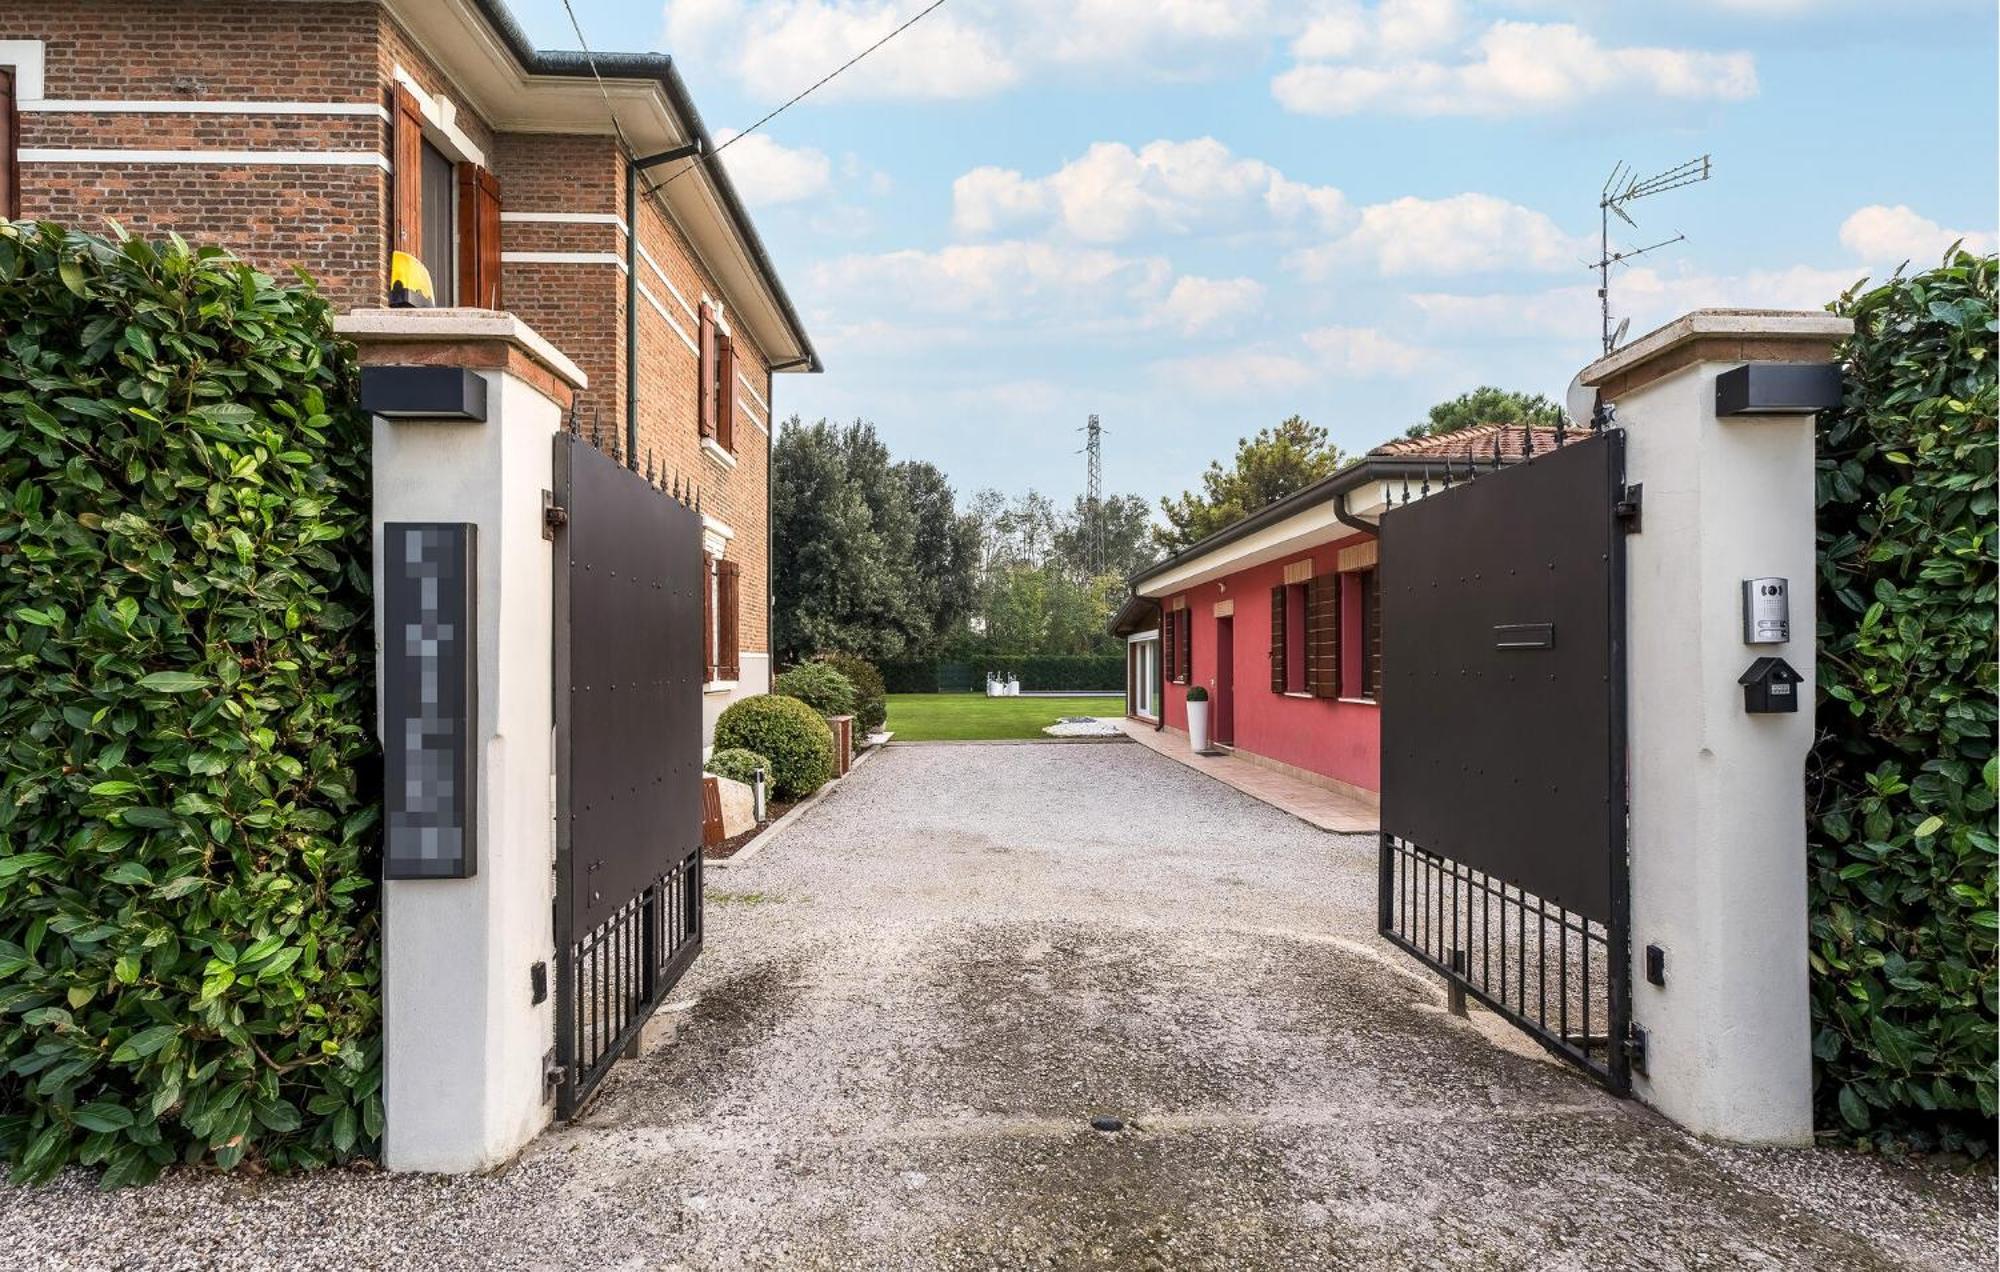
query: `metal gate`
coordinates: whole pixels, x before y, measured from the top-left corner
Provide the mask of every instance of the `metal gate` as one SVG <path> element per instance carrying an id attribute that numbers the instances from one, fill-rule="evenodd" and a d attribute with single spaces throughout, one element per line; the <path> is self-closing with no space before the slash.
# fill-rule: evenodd
<path id="1" fill-rule="evenodd" d="M 1609 430 L 1556 437 L 1558 445 L 1389 511 L 1380 521 L 1383 671 L 1380 926 L 1383 935 L 1445 976 L 1452 991 L 1474 997 L 1619 1093 L 1627 1092 L 1635 1056 L 1630 1021 L 1627 852 L 1624 520 L 1633 511 L 1625 490 L 1623 434 Z"/>
<path id="2" fill-rule="evenodd" d="M 697 510 L 571 432 L 555 441 L 553 505 L 547 518 L 555 542 L 556 900 L 554 908 L 557 1034 L 553 1074 L 560 1117 L 572 1118 L 699 952 L 702 938 L 702 524 Z"/>

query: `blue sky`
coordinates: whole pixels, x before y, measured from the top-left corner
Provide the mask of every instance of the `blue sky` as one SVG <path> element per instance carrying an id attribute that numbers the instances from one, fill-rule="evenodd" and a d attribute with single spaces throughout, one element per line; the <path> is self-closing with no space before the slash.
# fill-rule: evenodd
<path id="1" fill-rule="evenodd" d="M 1590 0 L 1293 0 L 951 0 L 907 33 L 725 154 L 829 370 L 778 381 L 778 415 L 872 419 L 898 456 L 935 461 L 961 490 L 1037 488 L 1065 500 L 1084 484 L 1077 430 L 1092 411 L 1104 419 L 1106 489 L 1155 496 L 1183 489 L 1242 435 L 1297 411 L 1353 452 L 1395 435 L 1437 401 L 1484 382 L 1559 395 L 1596 350 L 1596 195 L 1617 159 L 1647 174 L 1707 151 L 1716 165 L 1711 183 L 1643 202 L 1619 246 L 1689 236 L 1614 278 L 1613 307 L 1638 333 L 1696 305 L 1820 306 L 1859 276 L 1931 259 L 1960 234 L 1991 251 L 1996 217 L 1996 15 L 1990 0 L 1692 0 L 1645 6 Z M 922 8 L 925 0 L 572 0 L 593 48 L 674 53 L 712 132 L 740 129 Z M 513 0 L 518 17 L 543 47 L 576 46 L 559 0 Z"/>

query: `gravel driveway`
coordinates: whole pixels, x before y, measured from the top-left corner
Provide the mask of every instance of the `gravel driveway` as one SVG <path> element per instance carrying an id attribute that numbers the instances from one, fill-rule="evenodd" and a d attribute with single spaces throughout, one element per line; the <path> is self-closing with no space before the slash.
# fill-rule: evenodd
<path id="1" fill-rule="evenodd" d="M 1136 745 L 892 746 L 752 860 L 710 875 L 708 949 L 683 985 L 673 1045 L 619 1068 L 580 1124 L 548 1134 L 508 1170 L 469 1180 L 338 1174 L 289 1181 L 184 1177 L 106 1198 L 78 1176 L 42 1192 L 0 1191 L 0 1262 L 17 1267 L 713 1267 L 1608 1267 L 1993 1268 L 1996 1256 L 1993 1177 L 1913 1169 L 1843 1153 L 1719 1150 L 1580 1080 L 1486 1017 L 1451 1019 L 1433 982 L 1387 954 L 1373 934 L 1373 842 L 1328 836 Z M 1115 1135 L 1089 1129 L 1095 1114 L 1127 1121 Z"/>

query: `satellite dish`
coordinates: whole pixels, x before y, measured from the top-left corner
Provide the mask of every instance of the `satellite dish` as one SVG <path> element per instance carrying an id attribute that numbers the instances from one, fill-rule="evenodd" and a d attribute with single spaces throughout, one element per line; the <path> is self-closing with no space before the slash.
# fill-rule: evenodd
<path id="1" fill-rule="evenodd" d="M 1573 379 L 1566 392 L 1565 405 L 1572 427 L 1581 431 L 1589 431 L 1598 401 L 1598 389 L 1594 386 L 1586 386 L 1581 383 L 1581 371 Z"/>
<path id="2" fill-rule="evenodd" d="M 1623 342 L 1630 326 L 1630 316 L 1621 319 L 1613 333 L 1611 341 L 1611 348 L 1615 351 Z"/>

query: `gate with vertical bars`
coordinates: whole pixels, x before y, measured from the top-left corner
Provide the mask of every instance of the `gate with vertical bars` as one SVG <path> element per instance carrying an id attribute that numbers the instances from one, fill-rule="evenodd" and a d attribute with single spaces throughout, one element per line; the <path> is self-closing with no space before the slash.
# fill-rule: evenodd
<path id="1" fill-rule="evenodd" d="M 1382 765 L 1379 925 L 1385 937 L 1444 976 L 1450 988 L 1480 1001 L 1616 1092 L 1628 1093 L 1636 1055 L 1630 1020 L 1626 790 L 1625 533 L 1637 503 L 1625 491 L 1623 433 L 1601 427 L 1580 434 L 1556 429 L 1553 445 L 1534 453 L 1536 430 L 1519 429 L 1521 453 L 1465 465 L 1470 479 L 1393 508 L 1381 517 Z"/>
<path id="2" fill-rule="evenodd" d="M 557 1036 L 552 1074 L 559 1117 L 573 1118 L 701 950 L 703 813 L 701 683 L 704 676 L 702 519 L 690 499 L 602 453 L 591 441 L 572 432 L 556 437 L 550 533 L 555 543 L 554 597 L 557 790 L 555 938 Z"/>

